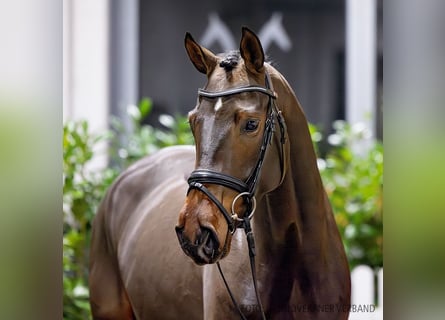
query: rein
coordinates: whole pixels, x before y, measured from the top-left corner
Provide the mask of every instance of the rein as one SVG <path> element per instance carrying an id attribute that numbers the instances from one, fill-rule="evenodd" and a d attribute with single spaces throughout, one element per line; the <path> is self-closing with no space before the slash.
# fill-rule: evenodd
<path id="1" fill-rule="evenodd" d="M 277 120 L 280 128 L 281 136 L 281 174 L 280 184 L 282 183 L 285 173 L 285 161 L 284 150 L 286 127 L 284 119 L 280 111 L 275 104 L 276 96 L 273 90 L 271 81 L 268 73 L 266 72 L 265 87 L 252 85 L 234 88 L 223 91 L 214 92 L 198 89 L 198 96 L 209 98 L 216 98 L 248 92 L 256 92 L 267 95 L 269 98 L 265 128 L 257 162 L 246 181 L 241 180 L 232 176 L 222 173 L 205 169 L 198 169 L 193 171 L 188 179 L 189 188 L 187 194 L 193 189 L 196 189 L 203 193 L 216 205 L 223 215 L 227 222 L 229 231 L 233 234 L 238 228 L 244 229 L 248 245 L 251 270 L 254 287 L 257 301 L 259 305 L 263 320 L 266 320 L 265 313 L 260 298 L 257 286 L 257 281 L 255 265 L 255 245 L 254 238 L 250 223 L 256 208 L 256 201 L 255 194 L 268 145 L 271 144 L 273 134 L 275 130 L 275 117 Z M 234 190 L 239 193 L 233 200 L 231 208 L 231 213 L 227 212 L 223 205 L 210 191 L 204 184 L 214 184 L 223 186 Z M 217 262 L 218 268 L 231 299 L 241 318 L 246 319 L 235 299 L 224 276 L 219 262 Z M 245 199 L 248 208 L 241 219 L 234 209 L 236 201 L 241 198 Z"/>

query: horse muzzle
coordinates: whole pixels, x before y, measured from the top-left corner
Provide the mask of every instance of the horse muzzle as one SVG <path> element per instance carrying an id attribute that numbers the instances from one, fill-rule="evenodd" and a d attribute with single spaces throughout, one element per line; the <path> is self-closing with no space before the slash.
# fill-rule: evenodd
<path id="1" fill-rule="evenodd" d="M 221 253 L 219 249 L 220 244 L 217 237 L 216 233 L 212 230 L 208 228 L 204 227 L 200 227 L 195 238 L 195 240 L 193 243 L 184 233 L 184 228 L 177 226 L 175 229 L 181 247 L 186 255 L 192 258 L 194 262 L 200 265 L 215 263 L 220 257 Z"/>

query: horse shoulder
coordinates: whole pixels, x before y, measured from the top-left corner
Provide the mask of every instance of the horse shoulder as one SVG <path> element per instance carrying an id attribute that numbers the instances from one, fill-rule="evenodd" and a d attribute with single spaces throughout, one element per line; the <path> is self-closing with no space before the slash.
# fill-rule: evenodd
<path id="1" fill-rule="evenodd" d="M 102 220 L 112 243 L 115 247 L 120 238 L 129 221 L 141 211 L 137 209 L 143 199 L 150 196 L 156 188 L 166 180 L 175 178 L 185 180 L 185 176 L 192 170 L 194 161 L 194 148 L 190 146 L 178 146 L 165 148 L 149 156 L 143 158 L 137 161 L 123 172 L 118 177 L 109 189 L 101 205 L 104 216 Z"/>

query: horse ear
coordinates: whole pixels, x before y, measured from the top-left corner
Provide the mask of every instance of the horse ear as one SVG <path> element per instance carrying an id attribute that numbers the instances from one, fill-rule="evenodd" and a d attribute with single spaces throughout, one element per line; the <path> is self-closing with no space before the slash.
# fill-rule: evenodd
<path id="1" fill-rule="evenodd" d="M 242 27 L 242 36 L 240 44 L 240 51 L 241 55 L 244 60 L 246 66 L 249 71 L 259 73 L 263 70 L 264 62 L 264 52 L 261 44 L 259 39 L 254 32 L 246 27 Z"/>
<path id="2" fill-rule="evenodd" d="M 187 32 L 185 36 L 185 47 L 188 55 L 191 61 L 198 71 L 207 75 L 211 73 L 215 67 L 217 62 L 217 57 L 209 50 L 199 45 L 193 38 L 190 33 Z"/>

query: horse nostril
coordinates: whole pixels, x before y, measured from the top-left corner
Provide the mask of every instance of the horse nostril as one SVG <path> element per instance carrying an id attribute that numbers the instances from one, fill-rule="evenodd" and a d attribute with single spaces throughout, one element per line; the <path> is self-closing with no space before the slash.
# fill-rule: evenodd
<path id="1" fill-rule="evenodd" d="M 184 227 L 182 227 L 176 226 L 175 229 L 178 239 L 180 243 L 183 243 L 183 237 Z"/>
<path id="2" fill-rule="evenodd" d="M 204 252 L 209 256 L 212 256 L 219 246 L 219 242 L 217 237 L 214 231 L 208 228 L 202 227 L 201 228 L 201 232 L 200 243 L 201 245 L 202 243 Z"/>

